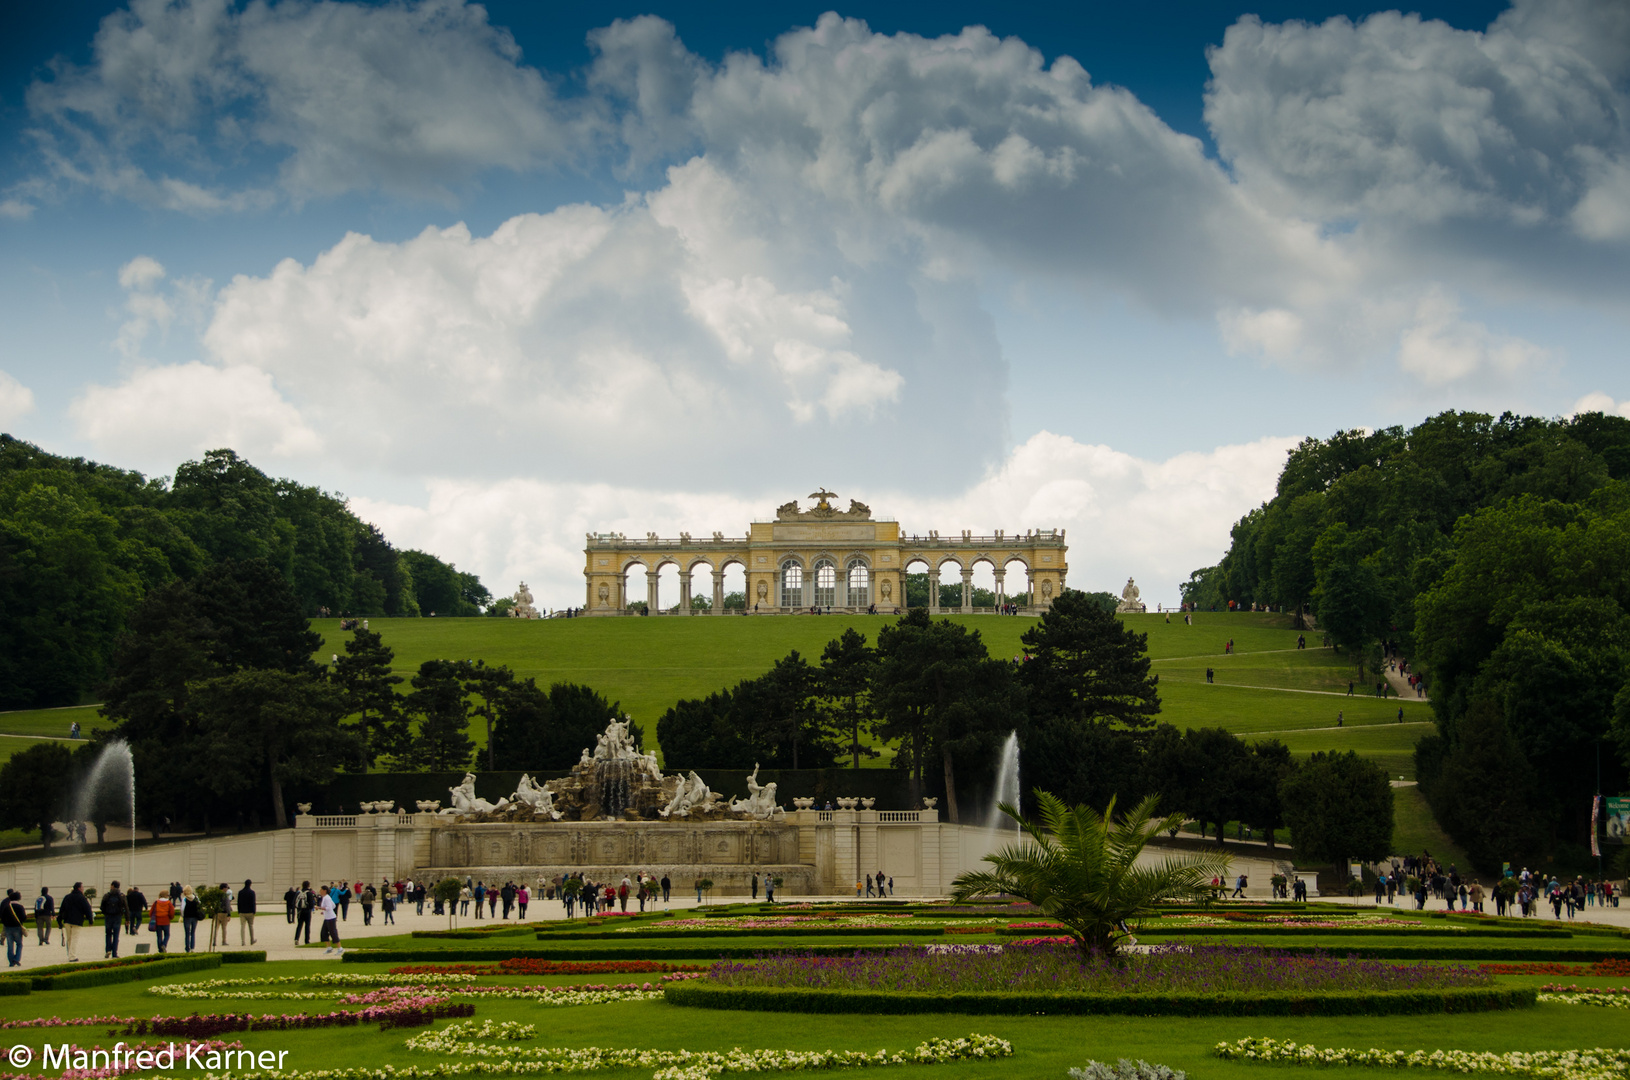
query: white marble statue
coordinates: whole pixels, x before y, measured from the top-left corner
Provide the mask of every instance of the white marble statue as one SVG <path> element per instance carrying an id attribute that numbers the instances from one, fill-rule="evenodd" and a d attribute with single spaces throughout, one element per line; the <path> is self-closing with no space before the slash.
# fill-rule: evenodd
<path id="1" fill-rule="evenodd" d="M 749 796 L 746 800 L 733 800 L 730 809 L 734 812 L 748 815 L 758 819 L 768 819 L 778 813 L 785 813 L 776 803 L 775 798 L 776 783 L 772 782 L 761 786 L 757 780 L 759 767 L 756 763 L 753 773 L 746 778 Z"/>
<path id="2" fill-rule="evenodd" d="M 648 751 L 643 756 L 642 761 L 646 773 L 653 781 L 660 784 L 664 778 L 655 751 Z"/>
<path id="3" fill-rule="evenodd" d="M 540 616 L 534 605 L 534 598 L 526 583 L 522 581 L 518 590 L 512 598 L 513 606 L 510 610 L 510 616 L 529 619 L 535 619 Z"/>
<path id="4" fill-rule="evenodd" d="M 535 813 L 546 814 L 553 820 L 560 820 L 563 815 L 561 811 L 555 810 L 553 806 L 553 793 L 544 786 L 537 783 L 527 774 L 523 773 L 516 791 L 511 797 L 510 801 L 519 804 L 523 803 L 532 808 Z"/>
<path id="5" fill-rule="evenodd" d="M 694 770 L 688 776 L 680 778 L 678 788 L 674 797 L 666 807 L 657 812 L 663 817 L 688 817 L 693 812 L 704 812 L 712 809 L 719 796 L 710 790 Z"/>
<path id="6" fill-rule="evenodd" d="M 1146 606 L 1140 601 L 1140 591 L 1130 576 L 1121 594 L 1121 601 L 1117 608 L 1117 613 L 1142 613 L 1146 611 Z"/>
<path id="7" fill-rule="evenodd" d="M 497 805 L 475 795 L 475 774 L 466 773 L 463 782 L 458 786 L 449 789 L 452 805 L 440 812 L 445 815 L 455 815 L 462 816 L 477 813 L 491 812 L 502 809 L 510 804 L 508 799 L 500 799 Z"/>
<path id="8" fill-rule="evenodd" d="M 594 761 L 627 761 L 636 762 L 644 767 L 644 756 L 635 747 L 629 732 L 629 721 L 614 719 L 608 723 L 605 732 L 598 736 L 593 756 Z"/>

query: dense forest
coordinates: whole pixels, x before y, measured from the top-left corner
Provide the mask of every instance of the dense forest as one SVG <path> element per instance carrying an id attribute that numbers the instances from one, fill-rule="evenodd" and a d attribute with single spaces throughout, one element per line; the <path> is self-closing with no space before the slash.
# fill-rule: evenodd
<path id="1" fill-rule="evenodd" d="M 1308 439 L 1291 452 L 1273 498 L 1234 525 L 1231 547 L 1218 565 L 1194 572 L 1183 598 L 1202 609 L 1262 605 L 1311 614 L 1333 645 L 1371 669 L 1383 661 L 1383 645 L 1428 681 L 1437 730 L 1416 748 L 1418 779 L 1439 820 L 1482 868 L 1551 856 L 1578 861 L 1588 845 L 1592 794 L 1624 789 L 1630 746 L 1630 419 L 1593 413 L 1562 420 L 1447 412 L 1408 430 L 1344 431 L 1327 440 Z"/>
<path id="2" fill-rule="evenodd" d="M 188 582 L 222 563 L 262 560 L 287 582 L 302 615 L 475 615 L 491 598 L 478 579 L 424 552 L 396 550 L 375 527 L 355 517 L 338 496 L 287 480 L 273 479 L 229 450 L 216 450 L 178 468 L 173 479 L 155 478 L 82 459 L 56 456 L 7 435 L 0 435 L 0 710 L 76 704 L 96 694 L 109 672 L 116 642 L 144 597 L 174 582 Z"/>

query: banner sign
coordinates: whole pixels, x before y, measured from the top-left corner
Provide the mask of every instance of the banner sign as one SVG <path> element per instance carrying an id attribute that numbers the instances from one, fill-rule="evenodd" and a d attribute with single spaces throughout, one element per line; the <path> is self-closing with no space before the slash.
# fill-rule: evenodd
<path id="1" fill-rule="evenodd" d="M 1591 853 L 1593 857 L 1600 857 L 1601 853 L 1598 834 L 1602 807 L 1603 797 L 1599 794 L 1593 797 L 1593 802 L 1591 822 Z"/>
<path id="2" fill-rule="evenodd" d="M 1598 795 L 1596 816 L 1605 811 L 1605 841 L 1610 844 L 1621 844 L 1630 843 L 1630 797 L 1602 797 Z M 1599 830 L 1593 829 L 1593 839 Z"/>

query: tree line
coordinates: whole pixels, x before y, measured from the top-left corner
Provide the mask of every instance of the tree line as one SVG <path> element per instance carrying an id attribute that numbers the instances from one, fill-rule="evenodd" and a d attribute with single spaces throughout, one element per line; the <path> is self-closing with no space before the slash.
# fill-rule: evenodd
<path id="1" fill-rule="evenodd" d="M 702 698 L 679 701 L 657 721 L 656 732 L 668 768 L 826 768 L 842 761 L 854 767 L 889 746 L 913 806 L 930 786 L 944 795 L 947 820 L 962 819 L 958 779 L 989 790 L 1000 745 L 1011 732 L 1021 743 L 1026 804 L 1035 789 L 1046 789 L 1072 804 L 1105 805 L 1112 796 L 1127 806 L 1155 793 L 1164 811 L 1185 813 L 1222 842 L 1224 824 L 1238 821 L 1267 835 L 1290 826 L 1299 853 L 1313 859 L 1380 858 L 1390 853 L 1393 818 L 1390 784 L 1381 766 L 1352 754 L 1318 754 L 1299 764 L 1278 740 L 1248 743 L 1221 729 L 1186 730 L 1159 723 L 1158 677 L 1151 674 L 1145 635 L 1128 630 L 1101 596 L 1067 589 L 1021 639 L 1025 654 L 1015 660 L 991 657 L 978 632 L 915 608 L 879 631 L 875 647 L 853 627 L 828 643 L 814 663 L 793 650 L 764 674 Z"/>
<path id="2" fill-rule="evenodd" d="M 357 627 L 329 665 L 312 659 L 322 637 L 311 629 L 300 598 L 287 578 L 265 558 L 220 561 L 187 579 L 159 585 L 135 606 L 111 662 L 102 712 L 111 723 L 74 752 L 58 741 L 38 745 L 13 756 L 0 771 L 0 827 L 39 829 L 49 843 L 51 821 L 63 819 L 79 779 L 110 741 L 127 741 L 137 770 L 137 818 L 156 835 L 164 821 L 208 829 L 211 823 L 288 824 L 288 787 L 323 784 L 342 771 L 456 772 L 477 763 L 470 722 L 485 722 L 489 745 L 479 765 L 500 769 L 562 770 L 574 763 L 619 707 L 586 687 L 561 683 L 546 689 L 478 660 L 428 660 L 407 680 L 393 671 L 394 655 L 379 633 Z M 122 795 L 90 807 L 94 824 L 127 819 L 127 804 Z"/>
<path id="3" fill-rule="evenodd" d="M 283 578 L 304 615 L 473 615 L 492 598 L 477 578 L 425 552 L 396 550 L 378 529 L 351 514 L 342 497 L 290 481 L 271 478 L 230 450 L 215 450 L 180 466 L 170 480 L 93 462 L 52 455 L 29 443 L 0 433 L 0 710 L 77 704 L 93 694 L 109 670 L 116 642 L 145 596 L 172 583 L 191 581 L 223 562 L 262 560 Z"/>
<path id="4" fill-rule="evenodd" d="M 1581 862 L 1588 847 L 1592 794 L 1624 790 L 1630 745 L 1630 419 L 1591 412 L 1562 420 L 1446 412 L 1413 428 L 1339 432 L 1328 440 L 1308 439 L 1290 453 L 1272 499 L 1237 522 L 1222 562 L 1192 574 L 1183 598 L 1201 609 L 1256 603 L 1315 613 L 1319 627 L 1358 664 L 1379 665 L 1383 640 L 1428 680 L 1436 731 L 1416 745 L 1417 778 L 1439 821 L 1481 869 L 1550 856 Z"/>

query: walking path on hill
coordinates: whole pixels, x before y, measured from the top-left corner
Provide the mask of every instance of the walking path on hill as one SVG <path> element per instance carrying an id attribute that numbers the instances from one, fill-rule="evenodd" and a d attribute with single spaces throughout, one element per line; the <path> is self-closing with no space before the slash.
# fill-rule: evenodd
<path id="1" fill-rule="evenodd" d="M 1356 693 L 1350 694 L 1344 691 L 1327 691 L 1223 682 L 1208 683 L 1201 679 L 1176 678 L 1169 676 L 1162 676 L 1162 682 L 1216 687 L 1260 690 L 1311 695 L 1362 698 L 1374 698 L 1373 693 L 1363 694 Z M 1397 701 L 1406 702 L 1426 703 L 1424 699 L 1416 699 L 1412 691 L 1405 695 L 1400 695 Z"/>
<path id="2" fill-rule="evenodd" d="M 1387 682 L 1398 695 L 1400 699 L 1426 702 L 1430 700 L 1423 690 L 1419 695 L 1416 690 L 1409 685 L 1408 677 L 1389 666 L 1384 672 Z"/>

